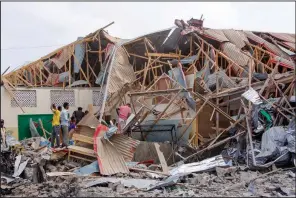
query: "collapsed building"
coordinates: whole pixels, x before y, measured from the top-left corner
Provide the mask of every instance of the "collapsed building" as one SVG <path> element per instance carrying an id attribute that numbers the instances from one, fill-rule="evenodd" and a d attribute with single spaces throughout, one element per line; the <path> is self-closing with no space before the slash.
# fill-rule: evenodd
<path id="1" fill-rule="evenodd" d="M 175 20 L 175 27 L 151 33 L 132 39 L 122 39 L 111 36 L 105 30 L 110 24 L 96 31 L 37 60 L 2 76 L 3 89 L 11 98 L 18 107 L 23 108 L 26 98 L 16 96 L 19 90 L 23 91 L 46 88 L 59 90 L 60 98 L 69 98 L 67 91 L 76 89 L 93 90 L 87 95 L 83 95 L 82 98 L 92 97 L 91 113 L 78 123 L 78 132 L 75 140 L 85 143 L 72 147 L 72 151 L 89 157 L 98 157 L 88 150 L 94 150 L 100 153 L 99 148 L 103 144 L 93 138 L 101 135 L 95 134 L 95 128 L 102 123 L 116 117 L 116 107 L 128 102 L 132 105 L 132 113 L 124 130 L 128 134 L 128 138 L 115 135 L 113 142 L 123 156 L 122 161 L 131 161 L 134 152 L 129 153 L 131 144 L 135 147 L 142 141 L 151 142 L 169 142 L 171 147 L 166 156 L 166 161 L 172 160 L 170 164 L 176 163 L 175 157 L 185 162 L 235 139 L 240 143 L 240 137 L 247 141 L 245 145 L 250 165 L 261 167 L 266 167 L 286 153 L 280 153 L 275 157 L 267 159 L 270 155 L 264 155 L 265 160 L 258 156 L 258 149 L 256 145 L 256 138 L 266 135 L 266 131 L 276 131 L 282 134 L 286 134 L 285 130 L 274 127 L 288 126 L 289 137 L 285 135 L 289 150 L 295 157 L 295 150 L 292 138 L 295 133 L 292 129 L 295 116 L 295 34 L 250 31 L 229 29 L 215 29 L 203 27 L 203 20 L 192 19 L 186 22 L 182 20 Z M 178 152 L 181 145 L 191 151 L 191 155 L 184 156 Z M 100 169 L 108 175 L 108 170 L 103 170 L 109 163 L 99 161 Z M 44 106 L 49 107 L 53 101 L 48 101 Z M 5 119 L 6 113 L 1 111 L 1 116 Z M 121 172 L 126 172 L 125 167 L 121 167 Z M 30 107 L 25 109 L 30 114 Z M 230 156 L 229 150 L 225 152 Z M 84 108 L 89 104 L 83 104 Z M 263 144 L 259 149 L 263 149 Z"/>

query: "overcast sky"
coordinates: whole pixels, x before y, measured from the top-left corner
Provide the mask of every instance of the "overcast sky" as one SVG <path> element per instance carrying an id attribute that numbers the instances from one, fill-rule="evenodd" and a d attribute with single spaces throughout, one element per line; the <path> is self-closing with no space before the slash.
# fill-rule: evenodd
<path id="1" fill-rule="evenodd" d="M 277 32 L 295 33 L 295 3 L 280 2 L 264 3 L 247 2 L 241 3 L 232 3 L 228 2 L 210 3 L 180 3 L 174 2 L 164 3 L 150 2 L 145 3 L 93 2 L 82 3 L 74 2 L 37 3 L 1 2 L 1 68 L 2 72 L 9 66 L 13 68 L 17 67 L 29 61 L 34 61 L 56 49 L 77 39 L 77 37 L 86 35 L 113 21 L 116 23 L 107 29 L 110 34 L 121 38 L 133 38 L 144 34 L 174 26 L 174 19 L 183 19 L 186 21 L 192 17 L 199 18 L 202 13 L 205 19 L 204 26 L 212 28 L 228 28 L 250 30 Z M 52 46 L 50 47 L 40 47 L 42 46 Z"/>

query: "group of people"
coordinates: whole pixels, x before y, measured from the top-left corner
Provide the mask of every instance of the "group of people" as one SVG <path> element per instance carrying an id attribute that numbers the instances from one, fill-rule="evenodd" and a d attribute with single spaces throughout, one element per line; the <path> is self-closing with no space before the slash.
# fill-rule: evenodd
<path id="1" fill-rule="evenodd" d="M 83 112 L 81 107 L 78 108 L 78 110 L 74 111 L 70 119 L 69 108 L 69 103 L 65 102 L 61 108 L 61 106 L 57 107 L 56 106 L 55 104 L 52 104 L 51 109 L 53 113 L 52 126 L 53 126 L 51 138 L 51 145 L 53 148 L 62 147 L 67 147 L 69 144 L 69 136 L 70 138 L 72 133 L 73 135 L 75 128 L 76 130 L 76 123 L 79 123 L 84 116 L 89 112 L 87 111 Z M 61 130 L 62 138 L 62 144 L 60 144 L 60 132 Z M 55 145 L 56 142 L 56 147 Z"/>
<path id="2" fill-rule="evenodd" d="M 65 102 L 62 107 L 60 106 L 58 107 L 57 108 L 55 104 L 52 104 L 51 109 L 53 113 L 52 126 L 53 126 L 51 138 L 51 145 L 53 148 L 62 147 L 67 147 L 69 144 L 69 137 L 71 138 L 76 128 L 76 123 L 79 123 L 86 114 L 88 114 L 88 111 L 83 112 L 81 107 L 78 107 L 78 110 L 74 111 L 70 119 L 69 108 L 69 103 Z M 118 133 L 122 133 L 124 128 L 125 128 L 127 119 L 128 119 L 131 114 L 131 106 L 128 102 L 127 104 L 123 105 L 116 109 L 118 115 L 118 119 L 116 124 L 116 120 L 113 120 L 114 123 L 110 124 L 114 126 L 118 124 Z M 62 138 L 62 143 L 60 146 L 60 132 L 61 130 Z M 55 145 L 56 142 L 56 147 Z"/>

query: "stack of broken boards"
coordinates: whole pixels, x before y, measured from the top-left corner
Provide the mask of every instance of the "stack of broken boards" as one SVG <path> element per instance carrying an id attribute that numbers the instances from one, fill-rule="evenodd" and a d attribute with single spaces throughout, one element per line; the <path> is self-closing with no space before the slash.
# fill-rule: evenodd
<path id="1" fill-rule="evenodd" d="M 94 153 L 93 144 L 94 144 L 93 137 L 96 128 L 99 124 L 99 120 L 91 113 L 90 113 L 83 117 L 83 118 L 78 124 L 77 128 L 74 134 L 73 135 L 74 145 L 69 146 L 68 149 L 68 159 L 72 158 L 71 157 L 91 162 L 95 161 L 97 156 L 95 152 Z"/>
<path id="2" fill-rule="evenodd" d="M 101 131 L 96 139 L 96 153 L 94 150 L 94 136 L 96 128 L 100 123 L 98 119 L 91 113 L 88 113 L 79 123 L 76 131 L 73 135 L 73 139 L 76 144 L 69 146 L 68 159 L 72 158 L 71 157 L 91 162 L 98 160 L 99 164 L 100 172 L 103 175 L 110 175 L 118 173 L 129 173 L 129 170 L 125 162 L 131 162 L 137 147 L 141 142 L 121 134 L 117 134 L 113 135 L 110 139 L 102 142 L 103 136 L 106 131 Z"/>

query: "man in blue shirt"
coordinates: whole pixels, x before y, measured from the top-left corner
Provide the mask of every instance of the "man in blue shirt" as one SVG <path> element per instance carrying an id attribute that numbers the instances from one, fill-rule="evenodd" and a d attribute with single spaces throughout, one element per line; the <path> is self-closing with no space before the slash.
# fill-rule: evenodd
<path id="1" fill-rule="evenodd" d="M 69 144 L 68 132 L 69 122 L 69 113 L 68 111 L 69 107 L 69 103 L 67 102 L 66 101 L 63 105 L 63 109 L 61 113 L 61 127 L 62 131 L 63 141 L 62 147 L 66 146 L 66 148 Z"/>

